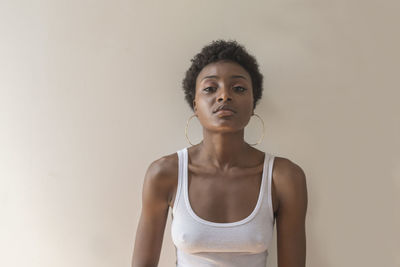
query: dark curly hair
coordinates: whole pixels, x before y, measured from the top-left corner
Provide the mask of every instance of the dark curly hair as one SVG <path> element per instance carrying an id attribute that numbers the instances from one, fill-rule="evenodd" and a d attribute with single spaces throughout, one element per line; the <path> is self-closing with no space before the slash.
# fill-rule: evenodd
<path id="1" fill-rule="evenodd" d="M 239 44 L 234 40 L 225 41 L 225 40 L 213 40 L 209 45 L 203 47 L 200 53 L 196 54 L 191 60 L 192 63 L 190 67 L 186 72 L 185 76 L 182 82 L 183 89 L 185 94 L 185 99 L 194 112 L 193 101 L 195 97 L 196 79 L 201 70 L 208 64 L 223 60 L 234 61 L 243 67 L 250 75 L 252 81 L 254 105 L 253 104 L 253 109 L 255 108 L 258 101 L 262 97 L 263 85 L 263 76 L 259 70 L 258 64 L 254 56 L 250 55 L 243 46 Z"/>

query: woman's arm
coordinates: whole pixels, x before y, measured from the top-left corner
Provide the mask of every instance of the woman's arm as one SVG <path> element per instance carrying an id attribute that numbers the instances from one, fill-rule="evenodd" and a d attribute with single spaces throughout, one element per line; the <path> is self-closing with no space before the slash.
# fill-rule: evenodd
<path id="1" fill-rule="evenodd" d="M 278 267 L 305 267 L 306 261 L 306 240 L 305 223 L 308 199 L 305 173 L 298 165 L 287 159 L 283 158 L 279 158 L 279 166 L 276 170 L 276 179 L 274 179 L 279 200 L 279 207 L 277 213 L 277 241 Z"/>
<path id="2" fill-rule="evenodd" d="M 169 192 L 170 184 L 168 174 L 167 161 L 164 157 L 151 163 L 146 172 L 142 192 L 142 208 L 136 235 L 132 263 L 132 267 L 157 267 L 161 250 L 166 222 L 168 215 L 169 203 Z"/>

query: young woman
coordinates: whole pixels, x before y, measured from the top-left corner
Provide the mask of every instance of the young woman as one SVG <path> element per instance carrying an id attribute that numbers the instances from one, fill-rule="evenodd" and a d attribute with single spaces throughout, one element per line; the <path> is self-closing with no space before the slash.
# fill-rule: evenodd
<path id="1" fill-rule="evenodd" d="M 192 64 L 186 73 L 183 83 L 186 100 L 203 127 L 203 140 L 198 144 L 186 147 L 152 162 L 146 172 L 142 193 L 142 210 L 137 230 L 132 262 L 132 267 L 143 267 L 158 266 L 167 217 L 170 207 L 172 211 L 171 235 L 176 249 L 176 266 L 183 267 L 217 266 L 222 267 L 265 267 L 272 237 L 275 220 L 277 224 L 277 239 L 278 267 L 304 267 L 306 260 L 306 241 L 305 224 L 307 205 L 307 190 L 305 173 L 297 164 L 286 158 L 280 157 L 258 150 L 244 140 L 244 129 L 253 115 L 255 107 L 262 94 L 263 77 L 260 72 L 255 58 L 247 52 L 243 46 L 234 41 L 217 40 L 206 46 L 191 60 Z"/>

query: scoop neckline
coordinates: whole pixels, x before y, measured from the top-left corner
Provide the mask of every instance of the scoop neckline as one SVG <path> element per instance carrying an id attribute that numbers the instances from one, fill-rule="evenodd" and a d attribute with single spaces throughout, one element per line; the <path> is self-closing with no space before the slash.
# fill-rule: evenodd
<path id="1" fill-rule="evenodd" d="M 267 154 L 268 153 L 264 152 L 264 158 L 262 175 L 260 188 L 258 193 L 258 197 L 256 205 L 252 212 L 245 218 L 238 221 L 221 223 L 209 221 L 202 218 L 197 215 L 192 208 L 189 200 L 188 169 L 188 165 L 189 159 L 187 146 L 184 149 L 184 189 L 184 195 L 186 206 L 191 216 L 197 221 L 204 224 L 212 226 L 221 227 L 228 227 L 241 225 L 249 221 L 254 218 L 260 208 L 265 190 L 264 190 L 266 178 L 266 170 Z"/>

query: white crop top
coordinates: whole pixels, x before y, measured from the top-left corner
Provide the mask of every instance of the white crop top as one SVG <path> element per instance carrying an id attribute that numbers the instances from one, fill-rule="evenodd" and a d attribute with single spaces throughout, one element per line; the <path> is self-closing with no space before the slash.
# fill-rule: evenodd
<path id="1" fill-rule="evenodd" d="M 270 244 L 272 238 L 275 220 L 274 219 L 271 195 L 272 167 L 273 169 L 274 155 L 265 152 L 264 166 L 263 169 L 261 186 L 256 207 L 249 216 L 239 221 L 228 223 L 223 223 L 211 222 L 203 219 L 196 215 L 190 205 L 188 194 L 188 154 L 187 147 L 177 151 L 179 162 L 179 170 L 177 190 L 172 211 L 171 236 L 176 249 L 176 267 L 265 267 L 268 254 L 267 250 Z"/>

